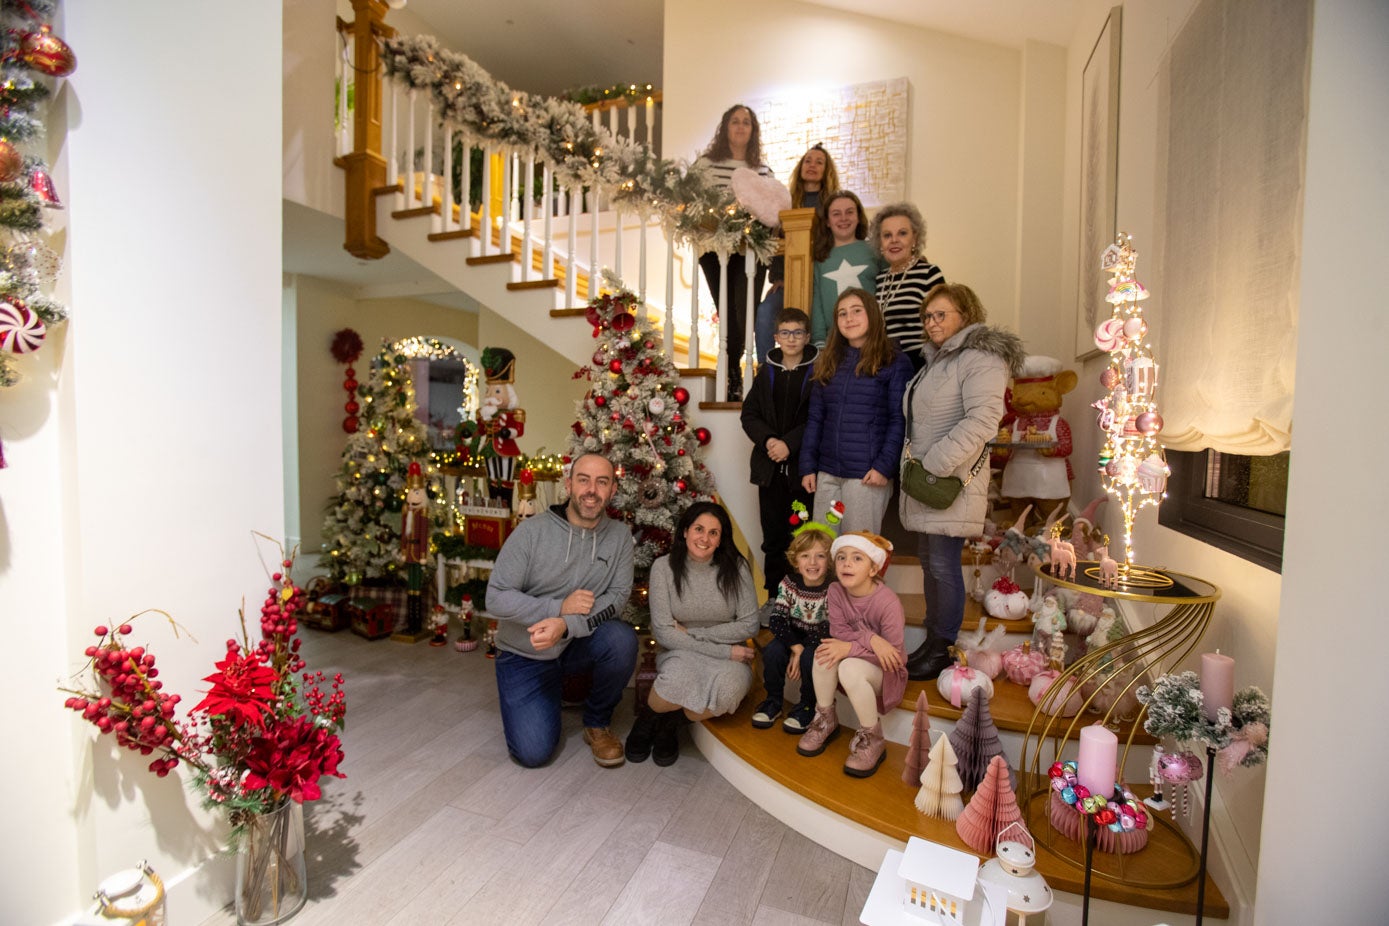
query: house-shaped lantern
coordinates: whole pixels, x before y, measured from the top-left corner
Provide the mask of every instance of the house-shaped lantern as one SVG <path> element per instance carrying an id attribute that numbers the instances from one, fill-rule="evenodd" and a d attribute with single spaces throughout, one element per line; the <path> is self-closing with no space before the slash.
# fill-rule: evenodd
<path id="1" fill-rule="evenodd" d="M 895 923 L 904 926 L 1004 926 L 1007 913 L 1007 890 L 1001 886 L 979 881 L 980 862 L 975 855 L 912 836 L 904 852 L 888 851 L 860 917 L 865 926 L 888 926 Z"/>

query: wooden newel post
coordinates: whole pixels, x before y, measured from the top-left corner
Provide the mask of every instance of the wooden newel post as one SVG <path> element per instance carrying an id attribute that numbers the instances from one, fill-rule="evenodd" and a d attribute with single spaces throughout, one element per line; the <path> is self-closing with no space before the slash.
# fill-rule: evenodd
<path id="1" fill-rule="evenodd" d="M 780 215 L 784 236 L 784 306 L 802 309 L 810 315 L 813 279 L 813 266 L 812 247 L 816 210 L 811 207 L 782 211 Z"/>
<path id="2" fill-rule="evenodd" d="M 377 236 L 375 190 L 386 183 L 386 162 L 381 153 L 383 88 L 378 40 L 393 35 L 395 31 L 383 23 L 388 8 L 383 0 L 352 0 L 355 18 L 351 26 L 354 49 L 352 64 L 355 75 L 353 151 L 342 158 L 346 169 L 345 217 L 346 235 L 344 248 L 356 257 L 364 259 L 379 259 L 389 253 L 390 246 Z"/>

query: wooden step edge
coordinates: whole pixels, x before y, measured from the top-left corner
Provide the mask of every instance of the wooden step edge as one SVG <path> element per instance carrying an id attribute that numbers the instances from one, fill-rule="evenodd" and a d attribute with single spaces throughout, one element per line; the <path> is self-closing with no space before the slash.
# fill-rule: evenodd
<path id="1" fill-rule="evenodd" d="M 412 208 L 392 211 L 391 216 L 396 219 L 404 219 L 427 216 L 438 215 L 439 211 L 437 207 L 433 206 L 423 206 Z"/>
<path id="2" fill-rule="evenodd" d="M 441 241 L 461 239 L 466 239 L 476 237 L 476 231 L 473 229 L 458 229 L 450 231 L 431 233 L 426 236 L 429 241 Z"/>
<path id="3" fill-rule="evenodd" d="M 511 291 L 520 291 L 558 288 L 560 281 L 553 279 L 538 280 L 519 282 L 510 282 L 506 284 L 507 289 Z"/>
<path id="4" fill-rule="evenodd" d="M 853 730 L 842 730 L 822 755 L 810 759 L 795 752 L 797 737 L 784 734 L 779 728 L 758 731 L 750 726 L 751 715 L 760 700 L 760 687 L 756 687 L 736 713 L 704 722 L 698 727 L 760 775 L 844 819 L 900 842 L 916 836 L 972 853 L 959 836 L 954 822 L 917 813 L 912 801 L 917 790 L 901 781 L 908 748 L 890 741 L 886 743 L 886 759 L 875 775 L 865 779 L 851 779 L 842 772 Z M 1136 907 L 1180 913 L 1194 913 L 1197 888 L 1194 878 L 1179 887 L 1156 887 L 1121 882 L 1122 857 L 1096 852 L 1091 897 Z M 1054 890 L 1080 895 L 1084 890 L 1084 869 L 1039 846 L 1036 869 Z M 1129 865 L 1168 864 L 1174 853 L 1184 853 L 1185 837 L 1163 820 L 1150 833 L 1149 847 L 1129 859 Z M 1229 918 L 1229 904 L 1208 873 L 1205 894 L 1205 915 L 1214 918 Z M 1026 794 L 1040 793 L 1034 802 L 1046 800 L 1047 781 L 1024 774 L 1019 776 L 1019 805 Z M 1030 825 L 1040 844 L 1047 837 L 1066 844 L 1066 839 L 1037 825 Z M 1146 785 L 1135 785 L 1132 790 L 1141 797 L 1152 793 Z M 1046 809 L 1044 803 L 1026 811 L 1030 818 Z M 1071 853 L 1084 851 L 1070 843 Z"/>
<path id="5" fill-rule="evenodd" d="M 392 195 L 398 193 L 403 193 L 403 185 L 398 182 L 395 184 L 385 185 L 372 188 L 371 193 L 374 196 Z"/>
<path id="6" fill-rule="evenodd" d="M 695 377 L 711 379 L 715 376 L 716 370 L 713 368 L 698 367 L 694 368 L 681 368 L 677 370 L 677 374 L 682 377 Z"/>
<path id="7" fill-rule="evenodd" d="M 466 258 L 466 263 L 470 266 L 475 266 L 492 264 L 511 263 L 517 259 L 515 253 L 503 253 L 499 254 L 485 255 Z"/>
<path id="8" fill-rule="evenodd" d="M 582 308 L 561 308 L 551 309 L 549 313 L 552 318 L 586 317 L 587 307 Z"/>
<path id="9" fill-rule="evenodd" d="M 710 411 L 725 410 L 736 411 L 741 410 L 743 404 L 739 401 L 702 401 L 698 403 L 698 408 L 703 411 Z"/>
<path id="10" fill-rule="evenodd" d="M 346 159 L 342 156 L 335 156 L 332 162 L 334 166 L 346 170 L 348 165 Z"/>

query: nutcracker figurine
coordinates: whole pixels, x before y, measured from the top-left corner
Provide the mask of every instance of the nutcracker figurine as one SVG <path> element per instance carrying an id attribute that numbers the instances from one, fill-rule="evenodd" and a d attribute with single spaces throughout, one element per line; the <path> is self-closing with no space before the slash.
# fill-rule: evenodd
<path id="1" fill-rule="evenodd" d="M 473 627 L 475 616 L 475 612 L 471 594 L 464 593 L 462 597 L 459 614 L 459 618 L 463 628 L 463 632 L 455 642 L 455 649 L 460 652 L 469 652 L 478 648 L 478 641 L 473 638 Z"/>
<path id="2" fill-rule="evenodd" d="M 424 583 L 424 567 L 428 557 L 429 534 L 431 525 L 428 510 L 428 499 L 423 476 L 419 462 L 411 462 L 408 467 L 406 502 L 402 515 L 401 548 L 407 571 L 408 592 L 406 613 L 408 633 L 417 637 L 422 632 L 424 617 L 423 589 Z"/>
<path id="3" fill-rule="evenodd" d="M 429 646 L 440 647 L 447 645 L 448 615 L 446 610 L 442 604 L 436 604 L 433 609 L 432 616 L 432 625 L 433 635 Z"/>
<path id="4" fill-rule="evenodd" d="M 484 350 L 481 358 L 487 386 L 478 414 L 480 453 L 485 458 L 489 481 L 489 494 L 494 498 L 504 500 L 510 507 L 516 458 L 521 454 L 516 438 L 524 434 L 525 410 L 518 407 L 518 398 L 515 388 L 515 356 L 509 349 L 490 346 Z"/>
<path id="5" fill-rule="evenodd" d="M 529 469 L 523 469 L 516 480 L 518 484 L 512 523 L 517 524 L 537 514 L 537 506 L 536 489 L 534 472 Z"/>

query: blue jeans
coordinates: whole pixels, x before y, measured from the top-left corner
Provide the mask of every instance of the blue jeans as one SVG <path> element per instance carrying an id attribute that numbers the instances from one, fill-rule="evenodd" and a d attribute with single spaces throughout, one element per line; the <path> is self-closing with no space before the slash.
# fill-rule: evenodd
<path id="1" fill-rule="evenodd" d="M 635 668 L 637 653 L 637 638 L 633 627 L 620 620 L 609 620 L 599 626 L 591 636 L 572 639 L 557 660 L 539 660 L 503 651 L 498 653 L 495 666 L 501 714 L 508 751 L 520 765 L 533 768 L 546 764 L 553 755 L 560 738 L 561 683 L 564 676 L 592 672 L 592 685 L 584 705 L 583 720 L 584 727 L 609 727 L 613 713 Z"/>
<path id="2" fill-rule="evenodd" d="M 966 539 L 930 534 L 918 534 L 918 554 L 922 568 L 928 633 L 944 639 L 948 643 L 954 643 L 962 624 L 965 599 L 965 590 L 960 556 Z"/>
<path id="3" fill-rule="evenodd" d="M 768 352 L 775 346 L 774 337 L 777 316 L 784 306 L 784 289 L 777 288 L 768 292 L 766 298 L 756 307 L 754 321 L 755 351 L 759 363 L 765 362 Z"/>
<path id="4" fill-rule="evenodd" d="M 781 640 L 775 637 L 762 648 L 764 676 L 764 685 L 768 697 L 782 699 L 784 695 L 786 674 L 790 661 L 790 647 Z M 811 675 L 814 664 L 814 654 L 817 644 L 807 643 L 798 660 L 801 678 L 801 702 L 814 703 L 814 697 L 811 682 Z"/>

